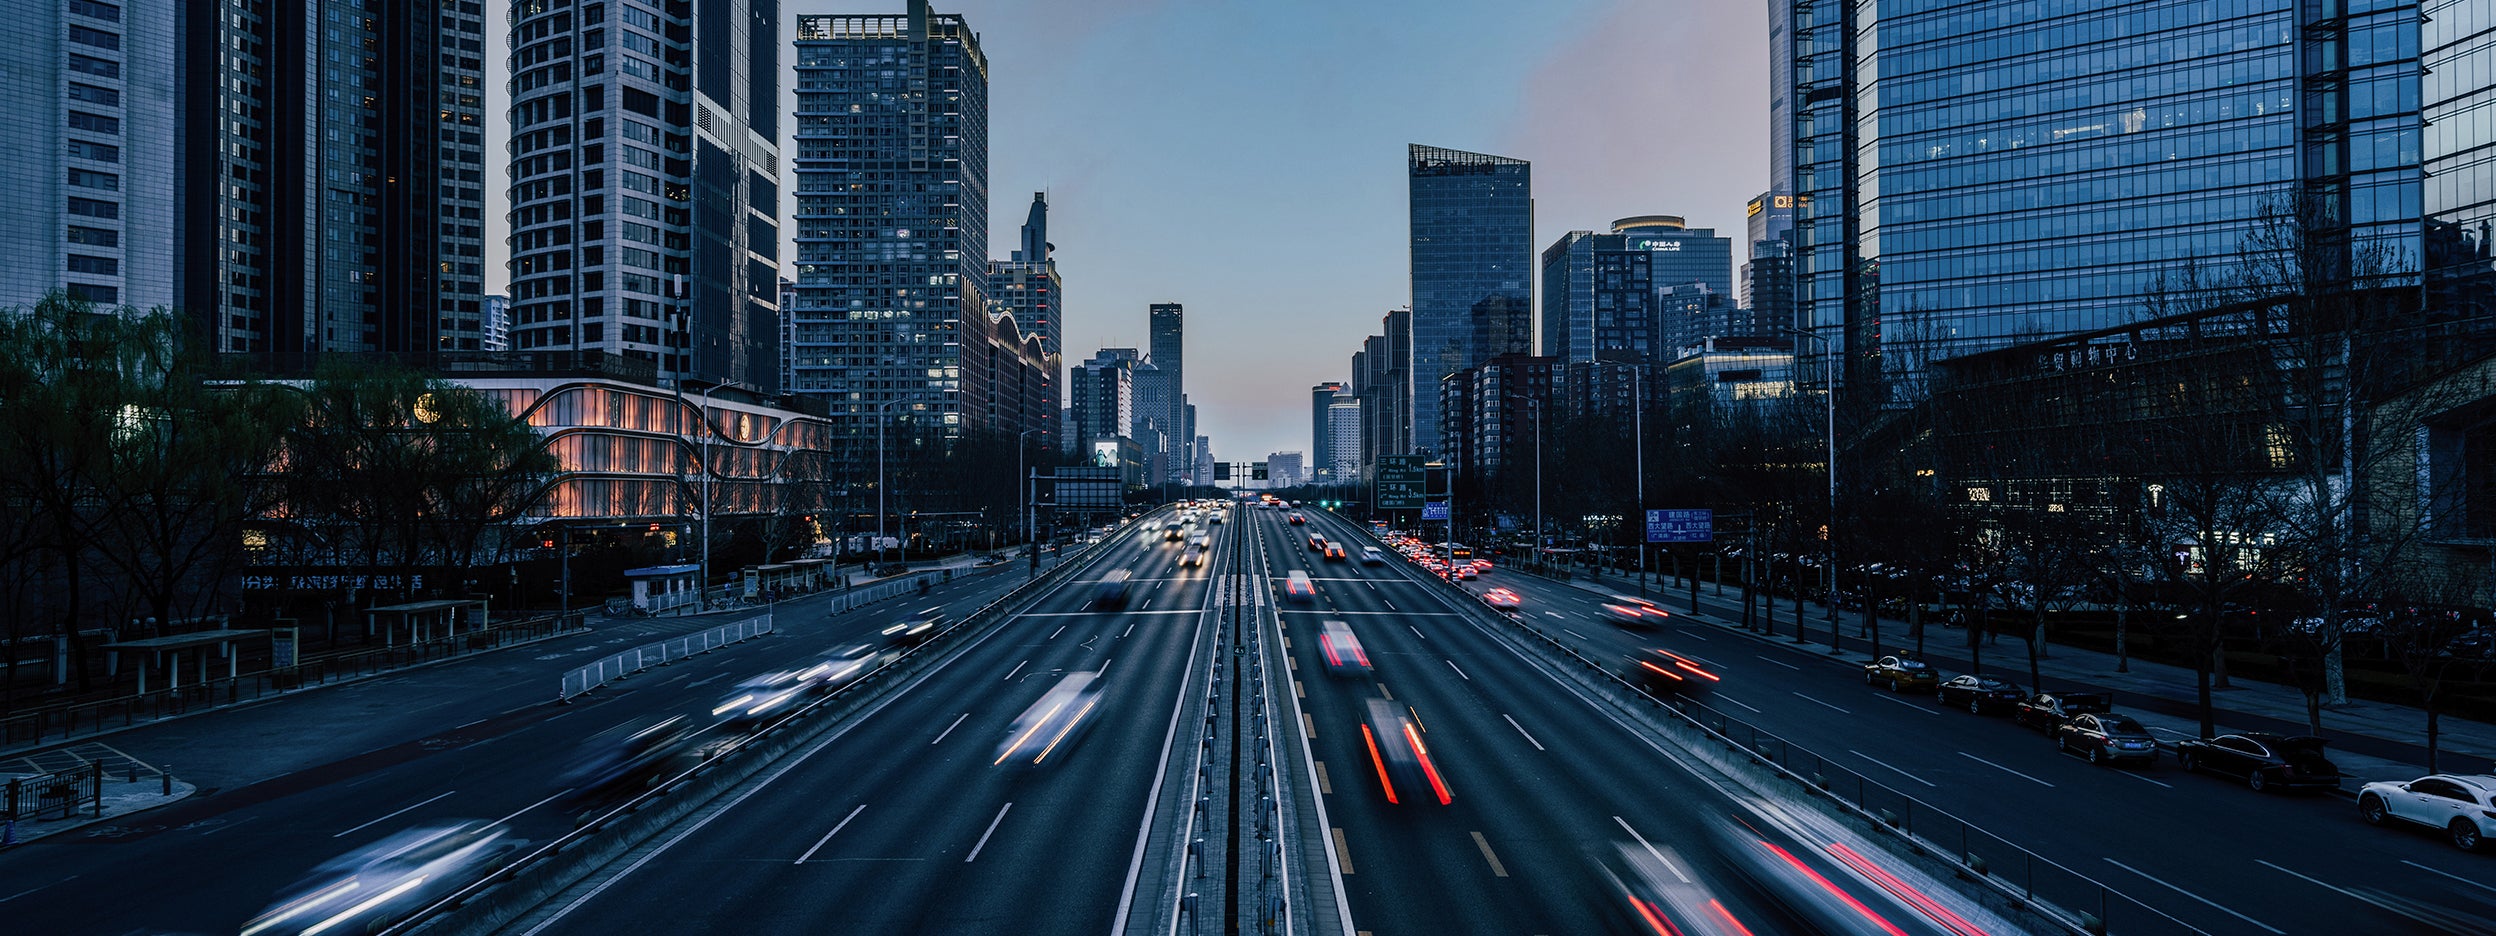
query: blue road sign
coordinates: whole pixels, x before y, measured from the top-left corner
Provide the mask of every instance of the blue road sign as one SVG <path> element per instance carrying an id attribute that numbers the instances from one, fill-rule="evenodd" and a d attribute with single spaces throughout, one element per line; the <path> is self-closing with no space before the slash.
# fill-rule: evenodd
<path id="1" fill-rule="evenodd" d="M 1432 501 L 1424 504 L 1423 509 L 1422 519 L 1426 521 L 1444 521 L 1450 518 L 1449 504 L 1447 501 Z"/>
<path id="2" fill-rule="evenodd" d="M 1646 541 L 1652 543 L 1689 543 L 1712 542 L 1713 511 L 1709 509 L 1651 509 L 1646 512 Z"/>

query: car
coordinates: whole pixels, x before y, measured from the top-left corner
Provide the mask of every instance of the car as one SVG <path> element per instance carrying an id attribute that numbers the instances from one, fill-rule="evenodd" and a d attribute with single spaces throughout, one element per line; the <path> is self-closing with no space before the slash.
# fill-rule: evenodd
<path id="1" fill-rule="evenodd" d="M 1452 567 L 1451 580 L 1474 580 L 1478 575 L 1478 570 L 1469 564 L 1459 564 Z"/>
<path id="2" fill-rule="evenodd" d="M 446 820 L 405 829 L 370 845 L 323 863 L 240 929 L 243 936 L 265 936 L 379 931 L 386 923 L 428 905 L 493 872 L 520 844 L 502 824 L 477 820 Z"/>
<path id="3" fill-rule="evenodd" d="M 1342 561 L 1347 559 L 1347 553 L 1343 545 L 1339 543 L 1329 542 L 1323 546 L 1322 556 L 1326 561 Z"/>
<path id="4" fill-rule="evenodd" d="M 1521 596 L 1508 588 L 1493 588 L 1483 593 L 1481 599 L 1488 607 L 1504 611 L 1516 611 L 1521 605 Z"/>
<path id="5" fill-rule="evenodd" d="M 1452 792 L 1431 757 L 1420 725 L 1410 709 L 1381 698 L 1367 700 L 1366 718 L 1361 726 L 1365 748 L 1373 763 L 1387 801 L 1394 805 L 1410 798 L 1417 802 L 1432 797 L 1441 805 L 1452 804 Z"/>
<path id="6" fill-rule="evenodd" d="M 662 717 L 653 715 L 635 718 L 601 732 L 583 742 L 557 782 L 563 787 L 561 807 L 566 811 L 578 814 L 636 796 L 669 775 L 691 768 L 700 762 L 695 753 L 695 725 L 684 715 Z"/>
<path id="7" fill-rule="evenodd" d="M 2127 716 L 2110 712 L 2075 714 L 2053 732 L 2059 751 L 2084 753 L 2093 764 L 2131 761 L 2146 764 L 2154 763 L 2158 752 L 2157 742 L 2138 722 Z"/>
<path id="8" fill-rule="evenodd" d="M 897 647 L 913 647 L 926 643 L 950 623 L 943 607 L 931 607 L 910 614 L 901 621 L 883 629 L 881 635 L 888 644 Z"/>
<path id="9" fill-rule="evenodd" d="M 1305 516 L 1297 512 L 1293 512 L 1286 518 L 1291 525 L 1303 525 L 1307 522 Z"/>
<path id="10" fill-rule="evenodd" d="M 1166 542 L 1183 542 L 1187 535 L 1184 526 L 1170 526 L 1163 531 L 1162 540 Z"/>
<path id="11" fill-rule="evenodd" d="M 1364 547 L 1358 560 L 1365 565 L 1383 565 L 1387 560 L 1377 547 Z"/>
<path id="12" fill-rule="evenodd" d="M 2480 851 L 2491 836 L 2496 836 L 2496 774 L 2459 775 L 2438 773 L 2406 782 L 2385 781 L 2366 784 L 2359 793 L 2360 817 L 2370 824 L 2381 825 L 2393 820 L 2444 830 L 2450 844 L 2464 851 Z"/>
<path id="13" fill-rule="evenodd" d="M 2177 763 L 2186 771 L 2207 771 L 2240 779 L 2257 792 L 2279 789 L 2338 789 L 2341 776 L 2336 766 L 2322 755 L 2326 742 L 2316 737 L 2285 737 L 2271 733 L 2245 732 L 2204 739 L 2185 739 L 2174 744 Z"/>
<path id="14" fill-rule="evenodd" d="M 831 672 L 822 663 L 808 669 L 772 671 L 748 678 L 734 685 L 711 711 L 712 718 L 723 728 L 733 732 L 748 731 L 773 718 L 784 715 L 802 705 Z"/>
<path id="15" fill-rule="evenodd" d="M 1636 627 L 1652 627 L 1659 626 L 1671 617 L 1670 613 L 1644 599 L 1614 594 L 1603 606 L 1608 618 L 1617 625 Z"/>
<path id="16" fill-rule="evenodd" d="M 1479 558 L 1472 561 L 1472 565 L 1477 573 L 1487 573 L 1495 568 L 1493 561 L 1486 558 Z"/>
<path id="17" fill-rule="evenodd" d="M 1328 542 L 1322 534 L 1312 533 L 1307 537 L 1307 546 L 1312 551 L 1323 552 Z"/>
<path id="18" fill-rule="evenodd" d="M 1297 603 L 1314 600 L 1314 584 L 1305 570 L 1294 570 L 1287 574 L 1284 595 L 1285 600 Z"/>
<path id="19" fill-rule="evenodd" d="M 1106 573 L 1096 582 L 1095 603 L 1100 608 L 1113 610 L 1123 608 L 1127 600 L 1132 572 L 1126 569 L 1115 569 Z"/>
<path id="20" fill-rule="evenodd" d="M 1630 665 L 1626 675 L 1654 690 L 1679 693 L 1688 693 L 1704 690 L 1720 682 L 1721 678 L 1700 661 L 1672 651 L 1656 647 L 1645 647 L 1631 653 L 1626 657 Z"/>
<path id="21" fill-rule="evenodd" d="M 1894 692 L 1919 691 L 1935 691 L 1940 683 L 1937 672 L 1923 660 L 1903 654 L 1891 654 L 1863 664 L 1864 680 L 1869 685 L 1886 684 Z"/>
<path id="22" fill-rule="evenodd" d="M 1097 671 L 1080 671 L 1066 674 L 1018 717 L 1009 729 L 992 765 L 1039 766 L 1059 750 L 1070 745 L 1088 725 L 1087 717 L 1097 706 L 1101 694 Z"/>
<path id="23" fill-rule="evenodd" d="M 2018 703 L 2014 710 L 2014 720 L 2019 724 L 2031 727 L 2050 734 L 2071 718 L 2080 714 L 2106 712 L 2111 711 L 2111 701 L 2106 694 L 2089 692 L 2042 692 Z"/>
<path id="24" fill-rule="evenodd" d="M 1995 676 L 1975 674 L 1964 674 L 1942 682 L 1935 689 L 1937 701 L 1946 706 L 1966 708 L 1972 714 L 1981 714 L 2013 708 L 2027 696 L 2017 684 Z"/>
<path id="25" fill-rule="evenodd" d="M 1339 673 L 1367 673 L 1373 667 L 1361 644 L 1345 621 L 1335 620 L 1321 623 L 1318 641 L 1320 650 L 1329 671 Z"/>
<path id="26" fill-rule="evenodd" d="M 1200 567 L 1204 564 L 1207 551 L 1204 546 L 1197 544 L 1190 544 L 1185 549 L 1180 560 L 1180 566 L 1189 568 Z"/>

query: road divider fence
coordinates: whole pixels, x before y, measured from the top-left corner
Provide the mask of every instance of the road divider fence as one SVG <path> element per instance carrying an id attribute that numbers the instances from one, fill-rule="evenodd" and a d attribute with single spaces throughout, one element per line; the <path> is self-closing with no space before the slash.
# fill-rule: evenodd
<path id="1" fill-rule="evenodd" d="M 774 629 L 773 615 L 769 613 L 696 633 L 629 649 L 562 674 L 558 702 L 564 702 L 614 680 L 680 659 L 771 633 Z"/>

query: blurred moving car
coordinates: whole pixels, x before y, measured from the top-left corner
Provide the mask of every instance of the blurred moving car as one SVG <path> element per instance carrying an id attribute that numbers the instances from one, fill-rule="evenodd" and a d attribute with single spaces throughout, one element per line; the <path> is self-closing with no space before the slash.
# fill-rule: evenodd
<path id="1" fill-rule="evenodd" d="M 1307 539 L 1307 544 L 1310 551 L 1323 552 L 1329 541 L 1322 534 L 1311 533 Z"/>
<path id="2" fill-rule="evenodd" d="M 2147 730 L 2132 718 L 2116 713 L 2105 712 L 2075 715 L 2054 730 L 2058 750 L 2067 753 L 2077 751 L 2087 756 L 2091 763 L 2101 765 L 2117 762 L 2155 763 L 2158 752 L 2157 743 Z"/>
<path id="3" fill-rule="evenodd" d="M 2185 739 L 2174 744 L 2177 762 L 2187 773 L 2198 770 L 2236 777 L 2258 792 L 2276 789 L 2338 789 L 2341 776 L 2335 764 L 2323 756 L 2326 741 L 2315 737 L 2288 737 L 2267 733 L 2246 732 L 2205 739 Z"/>
<path id="4" fill-rule="evenodd" d="M 1181 566 L 1190 568 L 1199 567 L 1204 564 L 1207 551 L 1204 546 L 1197 544 L 1191 544 L 1185 548 L 1180 561 Z"/>
<path id="5" fill-rule="evenodd" d="M 1691 864 L 1686 860 L 1675 861 L 1670 846 L 1620 842 L 1607 854 L 1599 855 L 1597 861 L 1611 890 L 1607 916 L 1614 930 L 1659 936 L 1751 936 L 1753 930 L 1731 914 L 1722 901 L 1674 866 Z"/>
<path id="6" fill-rule="evenodd" d="M 2092 692 L 2041 692 L 2019 703 L 2014 710 L 2014 718 L 2017 723 L 2050 734 L 2071 718 L 2081 714 L 2107 712 L 2112 710 L 2108 695 Z"/>
<path id="7" fill-rule="evenodd" d="M 576 751 L 573 759 L 556 781 L 565 791 L 560 805 L 564 811 L 576 813 L 638 794 L 660 780 L 695 766 L 697 758 L 692 720 L 682 715 L 663 718 L 647 716 L 629 720 L 585 739 Z"/>
<path id="8" fill-rule="evenodd" d="M 884 629 L 880 634 L 888 644 L 899 647 L 914 647 L 925 643 L 950 623 L 943 607 L 931 607 L 914 612 L 903 620 Z"/>
<path id="9" fill-rule="evenodd" d="M 2391 819 L 2444 831 L 2450 844 L 2464 851 L 2480 851 L 2491 836 L 2496 836 L 2496 775 L 2435 774 L 2406 782 L 2374 782 L 2362 786 L 2359 797 L 2360 817 L 2369 824 L 2384 825 Z"/>
<path id="10" fill-rule="evenodd" d="M 1412 715 L 1410 709 L 1384 699 L 1373 698 L 1366 702 L 1366 719 L 1362 726 L 1364 742 L 1389 803 L 1400 803 L 1409 798 L 1419 801 L 1423 797 L 1433 797 L 1442 805 L 1452 804 L 1452 793 L 1431 757 L 1423 739 L 1424 729 Z"/>
<path id="11" fill-rule="evenodd" d="M 2027 696 L 2017 684 L 1995 676 L 1975 674 L 1965 674 L 1944 681 L 1935 688 L 1937 699 L 1944 706 L 1963 707 L 1973 714 L 1981 714 L 2013 708 Z"/>
<path id="12" fill-rule="evenodd" d="M 520 844 L 501 825 L 478 820 L 451 820 L 412 827 L 322 864 L 244 926 L 241 935 L 356 933 L 372 931 L 488 875 Z"/>
<path id="13" fill-rule="evenodd" d="M 1322 555 L 1326 561 L 1344 561 L 1347 557 L 1347 552 L 1341 543 L 1328 542 L 1323 546 Z"/>
<path id="14" fill-rule="evenodd" d="M 1672 615 L 1645 599 L 1613 594 L 1603 606 L 1609 620 L 1618 625 L 1634 627 L 1658 627 Z"/>
<path id="15" fill-rule="evenodd" d="M 1364 547 L 1359 558 L 1360 563 L 1364 565 L 1383 565 L 1386 561 L 1385 557 L 1377 547 Z"/>
<path id="16" fill-rule="evenodd" d="M 1313 600 L 1315 593 L 1313 582 L 1306 571 L 1294 570 L 1287 575 L 1283 597 L 1288 601 L 1301 602 Z"/>
<path id="17" fill-rule="evenodd" d="M 1126 569 L 1115 569 L 1107 572 L 1098 580 L 1095 593 L 1095 606 L 1112 610 L 1124 608 L 1127 600 L 1132 572 Z"/>
<path id="18" fill-rule="evenodd" d="M 1626 675 L 1654 690 L 1679 693 L 1689 693 L 1704 690 L 1721 681 L 1721 677 L 1697 660 L 1662 648 L 1646 647 L 1634 651 L 1627 656 L 1630 667 Z"/>
<path id="19" fill-rule="evenodd" d="M 1494 588 L 1482 593 L 1481 600 L 1488 606 L 1501 611 L 1516 611 L 1521 605 L 1521 597 L 1512 590 L 1505 588 Z"/>
<path id="20" fill-rule="evenodd" d="M 1926 661 L 1902 654 L 1890 654 L 1864 664 L 1864 678 L 1868 685 L 1886 684 L 1894 692 L 1935 690 L 1939 683 L 1938 674 Z"/>
<path id="21" fill-rule="evenodd" d="M 1288 515 L 1288 522 L 1292 525 L 1303 525 L 1307 522 L 1305 516 L 1297 512 L 1294 512 Z"/>
<path id="22" fill-rule="evenodd" d="M 1330 672 L 1345 673 L 1367 673 L 1373 668 L 1363 647 L 1346 622 L 1338 620 L 1321 622 L 1318 646 Z"/>
<path id="23" fill-rule="evenodd" d="M 1013 760 L 1016 764 L 1036 766 L 1073 741 L 1087 724 L 1087 717 L 1099 702 L 1098 672 L 1069 672 L 1019 716 L 1012 725 L 992 765 L 1001 765 Z"/>
<path id="24" fill-rule="evenodd" d="M 809 669 L 766 672 L 737 683 L 710 712 L 722 729 L 733 731 L 749 731 L 770 719 L 794 710 L 810 696 L 821 678 L 830 672 L 823 663 Z"/>

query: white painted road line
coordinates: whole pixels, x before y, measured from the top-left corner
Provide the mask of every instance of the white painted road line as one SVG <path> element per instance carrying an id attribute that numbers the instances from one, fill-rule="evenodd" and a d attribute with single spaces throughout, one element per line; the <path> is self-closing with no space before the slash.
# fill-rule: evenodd
<path id="1" fill-rule="evenodd" d="M 1062 634 L 1068 625 L 1061 625 L 1058 629 L 1051 634 L 1048 640 L 1054 640 L 1056 636 L 1058 636 Z"/>
<path id="2" fill-rule="evenodd" d="M 1849 752 L 1865 760 L 1923 784 L 1928 787 L 1936 787 L 1937 785 L 1895 766 L 1865 754 L 1850 749 Z"/>
<path id="3" fill-rule="evenodd" d="M 1564 616 L 1556 612 L 1546 611 L 1542 613 L 1546 616 L 1557 619 L 1564 619 Z"/>
<path id="4" fill-rule="evenodd" d="M 709 683 L 726 677 L 728 673 L 721 673 L 688 684 L 683 688 L 690 689 L 697 688 Z"/>
<path id="5" fill-rule="evenodd" d="M 1585 636 L 1567 628 L 1563 628 L 1563 630 L 1580 640 L 1590 640 Z"/>
<path id="6" fill-rule="evenodd" d="M 1763 712 L 1761 710 L 1735 699 L 1718 694 L 1713 698 L 1723 701 L 1742 707 L 1757 714 Z"/>
<path id="7" fill-rule="evenodd" d="M 2496 888 L 2480 882 L 2467 879 L 2412 861 L 2404 859 L 2401 863 L 2415 868 L 2445 877 L 2460 883 L 2496 893 Z"/>
<path id="8" fill-rule="evenodd" d="M 1120 637 L 1123 639 L 1131 634 L 1136 625 L 1134 623 L 1130 623 L 1126 629 L 1121 633 Z"/>
<path id="9" fill-rule="evenodd" d="M 2239 912 L 2158 878 L 2111 858 L 2104 858 L 2107 862 L 2183 895 L 2279 936 L 2285 936 L 2285 931 L 2263 923 Z"/>
<path id="10" fill-rule="evenodd" d="M 1503 712 L 1502 718 L 1506 720 L 1539 751 L 1547 750 L 1537 740 L 1510 716 Z"/>
<path id="11" fill-rule="evenodd" d="M 1408 624 L 1408 630 L 1411 630 L 1416 636 L 1418 638 L 1427 640 L 1426 635 L 1424 635 L 1411 625 Z"/>
<path id="12" fill-rule="evenodd" d="M 1804 694 L 1794 690 L 1792 695 L 1841 713 L 1851 715 L 1851 711 Z"/>
<path id="13" fill-rule="evenodd" d="M 1474 840 L 1495 876 L 1504 878 L 1509 876 L 1503 865 L 1497 857 L 1481 832 L 1475 831 L 1471 833 Z"/>
<path id="14" fill-rule="evenodd" d="M 1020 669 L 1024 666 L 1028 664 L 1028 659 L 1021 662 L 1012 670 L 1008 674 L 1003 681 L 1011 681 L 1015 674 L 1019 673 Z"/>
<path id="15" fill-rule="evenodd" d="M 332 838 L 339 838 L 411 811 L 454 794 L 455 789 L 435 796 L 334 834 Z"/>
<path id="16" fill-rule="evenodd" d="M 942 741 L 953 730 L 967 718 L 968 713 L 966 712 L 960 716 L 933 740 L 930 743 L 931 746 Z"/>
<path id="17" fill-rule="evenodd" d="M 2117 774 L 2170 789 L 2173 789 L 2172 785 L 2118 768 L 2114 770 Z"/>
<path id="18" fill-rule="evenodd" d="M 2056 786 L 2051 783 L 1974 755 L 1963 752 L 1959 752 L 1961 756 L 1995 768 L 2050 788 Z"/>
<path id="19" fill-rule="evenodd" d="M 507 823 L 518 816 L 555 799 L 571 791 L 566 789 L 522 808 L 498 820 L 493 824 L 498 826 Z"/>
<path id="20" fill-rule="evenodd" d="M 1469 682 L 1471 678 L 1451 661 L 1445 661 L 1452 669 L 1456 671 L 1459 676 Z"/>
<path id="21" fill-rule="evenodd" d="M 1880 699 L 1911 708 L 1913 710 L 1930 715 L 1936 715 L 1940 714 L 1938 710 L 1929 708 L 1889 696 L 1875 696 Z"/>
<path id="22" fill-rule="evenodd" d="M 1763 655 L 1755 655 L 1758 659 L 1793 670 L 1800 670 L 1799 666 L 1772 659 Z"/>
<path id="23" fill-rule="evenodd" d="M 1616 815 L 1614 820 L 1655 858 L 1676 876 L 1685 886 L 1694 882 L 1622 818 Z"/>
<path id="24" fill-rule="evenodd" d="M 2357 900 L 2363 903 L 2374 903 L 2373 901 L 2347 890 L 2312 877 L 2283 867 L 2265 860 L 2257 859 L 2256 863 L 2266 866 Z"/>
<path id="25" fill-rule="evenodd" d="M 1679 632 L 1683 636 L 1699 640 L 1703 642 L 1708 642 L 1708 638 L 1702 635 L 1686 629 Z"/>
<path id="26" fill-rule="evenodd" d="M 4 903 L 48 888 L 75 879 L 79 875 L 71 875 L 60 880 L 49 884 L 19 892 L 5 897 L 0 897 L 0 903 Z"/>
<path id="27" fill-rule="evenodd" d="M 1013 803 L 1009 802 L 1004 805 L 965 859 L 965 864 L 974 861 L 1001 822 L 1006 813 L 1011 807 Z"/>
<path id="28" fill-rule="evenodd" d="M 794 861 L 793 865 L 802 865 L 823 847 L 834 836 L 840 831 L 866 807 L 862 803 L 846 816 L 804 853 Z"/>

